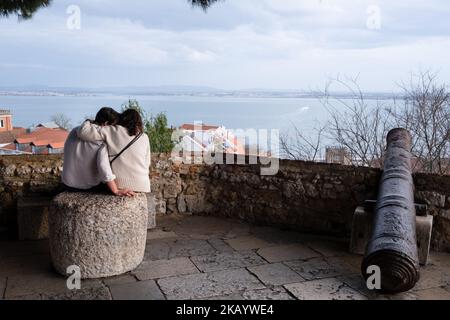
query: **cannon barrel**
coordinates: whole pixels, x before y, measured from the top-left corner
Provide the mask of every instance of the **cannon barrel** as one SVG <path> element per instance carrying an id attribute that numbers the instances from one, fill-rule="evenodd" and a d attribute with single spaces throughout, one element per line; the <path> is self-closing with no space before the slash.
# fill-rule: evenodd
<path id="1" fill-rule="evenodd" d="M 363 275 L 366 279 L 370 276 L 367 272 L 369 266 L 378 266 L 381 271 L 381 290 L 390 293 L 395 293 L 407 291 L 413 288 L 419 279 L 419 268 L 415 221 L 416 215 L 414 200 L 414 186 L 411 171 L 411 136 L 406 129 L 394 129 L 389 132 L 387 138 L 387 149 L 384 164 L 384 170 L 381 178 L 373 225 L 372 235 L 366 249 L 366 253 L 361 266 Z"/>

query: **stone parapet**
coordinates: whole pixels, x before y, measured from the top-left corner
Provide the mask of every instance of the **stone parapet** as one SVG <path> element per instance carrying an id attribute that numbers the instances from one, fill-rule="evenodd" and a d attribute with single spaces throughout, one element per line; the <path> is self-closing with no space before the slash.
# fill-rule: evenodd
<path id="1" fill-rule="evenodd" d="M 153 154 L 151 167 L 152 201 L 155 214 L 192 214 L 239 218 L 252 223 L 286 228 L 306 232 L 345 237 L 350 237 L 353 211 L 369 199 L 376 199 L 381 171 L 377 169 L 329 164 L 282 160 L 277 174 L 272 176 L 261 176 L 261 165 L 222 165 L 184 164 L 178 161 L 173 161 L 168 154 Z M 23 195 L 55 195 L 62 167 L 62 160 L 60 156 L 0 156 L 0 226 L 8 225 L 9 229 L 15 229 L 14 224 L 17 219 L 17 198 Z M 414 174 L 415 202 L 427 204 L 429 214 L 434 217 L 433 235 L 431 244 L 433 250 L 450 251 L 450 176 L 443 176 L 424 174 Z"/>

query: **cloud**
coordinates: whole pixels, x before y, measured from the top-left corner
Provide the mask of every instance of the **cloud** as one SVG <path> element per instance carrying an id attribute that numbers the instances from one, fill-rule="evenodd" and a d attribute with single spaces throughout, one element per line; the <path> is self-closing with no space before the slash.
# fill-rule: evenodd
<path id="1" fill-rule="evenodd" d="M 17 23 L 15 18 L 0 20 L 2 50 L 0 52 L 0 85 L 9 84 L 13 78 L 17 85 L 27 85 L 30 79 L 52 84 L 84 86 L 93 84 L 116 85 L 158 85 L 173 84 L 204 85 L 228 88 L 287 88 L 307 89 L 325 83 L 327 77 L 338 73 L 351 75 L 360 74 L 366 90 L 389 90 L 394 88 L 396 82 L 418 67 L 437 69 L 448 75 L 446 54 L 450 48 L 450 23 L 447 17 L 450 13 L 450 6 L 443 0 L 432 0 L 425 4 L 421 1 L 315 0 L 306 1 L 290 0 L 254 0 L 238 1 L 226 0 L 215 5 L 206 14 L 201 10 L 192 8 L 183 0 L 127 1 L 127 5 L 118 0 L 86 0 L 72 1 L 60 0 L 48 9 L 41 10 L 32 21 Z M 70 30 L 66 28 L 67 6 L 73 4 L 79 5 L 82 13 L 81 30 Z M 367 28 L 367 7 L 374 3 L 380 8 L 381 29 L 373 30 Z M 50 75 L 41 71 L 45 68 L 54 70 Z M 22 71 L 29 68 L 29 75 Z"/>

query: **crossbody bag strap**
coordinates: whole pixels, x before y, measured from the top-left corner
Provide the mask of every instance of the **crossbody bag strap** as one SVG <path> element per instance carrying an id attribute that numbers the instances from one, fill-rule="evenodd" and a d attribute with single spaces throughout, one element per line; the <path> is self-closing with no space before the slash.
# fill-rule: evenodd
<path id="1" fill-rule="evenodd" d="M 137 136 L 125 147 L 110 161 L 111 166 L 113 162 L 118 158 L 128 149 L 144 134 L 142 133 L 141 133 Z"/>

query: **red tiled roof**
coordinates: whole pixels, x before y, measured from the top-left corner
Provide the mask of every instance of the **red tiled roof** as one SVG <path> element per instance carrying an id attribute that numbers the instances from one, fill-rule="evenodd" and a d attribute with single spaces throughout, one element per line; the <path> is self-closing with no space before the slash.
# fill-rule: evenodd
<path id="1" fill-rule="evenodd" d="M 48 145 L 49 148 L 57 149 L 61 149 L 65 147 L 64 146 L 65 142 L 54 142 Z"/>
<path id="2" fill-rule="evenodd" d="M 35 140 L 31 142 L 30 145 L 38 147 L 47 147 L 45 146 L 49 145 L 49 141 L 47 140 Z"/>
<path id="3" fill-rule="evenodd" d="M 12 144 L 9 144 L 5 146 L 4 146 L 0 149 L 11 150 L 16 150 L 16 147 L 14 143 L 10 143 Z"/>
<path id="4" fill-rule="evenodd" d="M 184 125 L 180 126 L 180 129 L 189 130 L 200 130 L 205 131 L 218 129 L 220 127 L 218 126 L 209 125 L 199 124 L 182 124 Z"/>
<path id="5" fill-rule="evenodd" d="M 38 128 L 30 133 L 18 137 L 15 141 L 20 144 L 25 144 L 29 143 L 38 146 L 46 146 L 52 143 L 64 143 L 68 136 L 69 132 L 65 130 L 61 129 Z"/>

